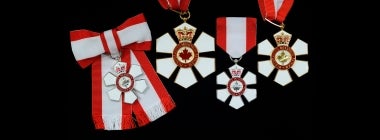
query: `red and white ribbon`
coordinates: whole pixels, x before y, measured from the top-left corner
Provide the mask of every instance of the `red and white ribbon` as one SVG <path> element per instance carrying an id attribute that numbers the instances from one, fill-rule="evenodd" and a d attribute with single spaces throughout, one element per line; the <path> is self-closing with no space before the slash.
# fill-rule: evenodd
<path id="1" fill-rule="evenodd" d="M 242 17 L 220 17 L 218 18 L 217 19 L 217 42 L 218 46 L 228 53 L 232 58 L 239 58 L 244 54 L 251 49 L 256 46 L 256 31 L 257 33 L 256 26 L 256 18 Z"/>
<path id="2" fill-rule="evenodd" d="M 120 51 L 123 45 L 124 49 L 141 50 L 150 50 L 151 45 L 145 45 L 136 47 L 136 45 L 125 47 L 127 45 L 135 43 L 150 43 L 151 39 L 150 30 L 142 13 L 138 15 L 129 19 L 119 26 L 117 28 L 108 30 L 102 33 L 93 32 L 88 30 L 83 29 L 79 30 L 71 31 L 70 33 L 72 50 L 75 58 L 79 63 L 82 68 L 87 67 L 91 62 L 92 58 L 101 54 L 106 53 L 110 53 L 113 58 L 120 56 Z"/>
<path id="3" fill-rule="evenodd" d="M 158 1 L 163 8 L 166 9 L 178 11 L 183 12 L 188 11 L 188 8 L 191 0 L 158 0 Z"/>
<path id="4" fill-rule="evenodd" d="M 261 14 L 263 18 L 273 22 L 282 23 L 285 19 L 293 4 L 294 0 L 258 0 L 258 2 Z"/>
<path id="5" fill-rule="evenodd" d="M 138 126 L 143 126 L 155 120 L 164 115 L 175 107 L 175 104 L 157 75 L 149 60 L 145 54 L 144 50 L 150 50 L 151 44 L 151 34 L 147 23 L 143 14 L 140 14 L 127 20 L 121 25 L 114 29 L 109 30 L 102 33 L 98 33 L 87 30 L 77 30 L 70 32 L 72 50 L 75 58 L 83 69 L 92 64 L 92 116 L 96 129 L 115 130 L 121 130 L 138 127 L 135 125 L 134 118 Z M 148 87 L 143 93 L 137 95 L 138 99 L 132 104 L 123 103 L 122 101 L 113 101 L 109 99 L 107 92 L 113 89 L 111 87 L 107 87 L 103 81 L 103 77 L 108 73 L 112 71 L 113 65 L 118 61 L 111 57 L 120 57 L 120 61 L 128 63 L 128 70 L 131 65 L 140 65 L 144 73 L 139 79 L 145 79 Z M 132 117 L 132 113 L 135 114 L 135 118 Z"/>

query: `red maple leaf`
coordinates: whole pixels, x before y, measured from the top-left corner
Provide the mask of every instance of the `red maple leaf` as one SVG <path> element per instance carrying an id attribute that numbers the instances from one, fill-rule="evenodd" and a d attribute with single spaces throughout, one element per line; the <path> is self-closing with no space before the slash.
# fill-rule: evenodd
<path id="1" fill-rule="evenodd" d="M 188 51 L 188 50 L 185 48 L 179 55 L 186 63 L 186 59 L 187 60 L 193 55 L 189 52 Z"/>

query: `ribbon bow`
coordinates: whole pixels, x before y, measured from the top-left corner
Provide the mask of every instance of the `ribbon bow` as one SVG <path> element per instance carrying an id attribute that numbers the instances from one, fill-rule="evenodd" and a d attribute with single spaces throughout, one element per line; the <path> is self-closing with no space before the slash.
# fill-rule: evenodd
<path id="1" fill-rule="evenodd" d="M 96 56 L 105 53 L 109 53 L 112 58 L 118 58 L 121 54 L 129 56 L 130 50 L 150 50 L 151 42 L 151 35 L 150 30 L 143 14 L 142 13 L 128 19 L 118 27 L 99 33 L 83 29 L 79 30 L 71 31 L 70 35 L 72 50 L 75 58 L 78 62 L 81 67 L 84 68 L 91 64 Z"/>

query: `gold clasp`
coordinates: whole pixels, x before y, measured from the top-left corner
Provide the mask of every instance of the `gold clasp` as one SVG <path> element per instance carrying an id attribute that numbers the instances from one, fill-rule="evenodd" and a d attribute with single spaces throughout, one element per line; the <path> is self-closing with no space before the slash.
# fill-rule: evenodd
<path id="1" fill-rule="evenodd" d="M 273 22 L 266 18 L 265 19 L 266 21 L 278 27 L 282 30 L 285 28 L 285 24 L 283 23 L 282 23 L 279 25 Z"/>
<path id="2" fill-rule="evenodd" d="M 181 19 L 185 22 L 189 19 L 191 15 L 189 11 L 184 11 L 186 12 L 181 12 L 180 15 L 179 15 Z"/>
<path id="3" fill-rule="evenodd" d="M 189 11 L 190 10 L 184 11 L 184 12 L 171 9 L 170 10 L 172 11 L 180 15 L 178 16 L 185 22 L 189 19 L 191 15 Z"/>

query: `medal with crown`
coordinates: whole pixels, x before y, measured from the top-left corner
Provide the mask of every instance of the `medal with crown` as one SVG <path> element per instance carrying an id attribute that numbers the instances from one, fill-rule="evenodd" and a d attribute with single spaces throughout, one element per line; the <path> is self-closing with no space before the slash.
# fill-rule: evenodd
<path id="1" fill-rule="evenodd" d="M 239 109 L 250 102 L 256 99 L 257 95 L 257 90 L 255 89 L 256 83 L 256 75 L 247 69 L 246 70 L 241 66 L 237 64 L 243 59 L 243 55 L 249 51 L 256 46 L 256 18 L 248 17 L 219 17 L 216 22 L 217 24 L 217 34 L 216 32 L 217 45 L 230 56 L 230 60 L 235 63 L 225 71 L 217 75 L 216 79 L 218 87 L 216 91 L 217 95 L 216 96 L 218 100 L 227 104 L 231 107 L 235 109 Z"/>
<path id="2" fill-rule="evenodd" d="M 194 44 L 192 43 L 197 29 L 193 26 L 185 22 L 173 29 L 178 40 L 178 44 L 174 41 L 169 33 L 167 33 L 158 38 L 156 42 L 156 52 L 161 53 L 171 54 L 173 56 L 170 58 L 163 58 L 157 59 L 156 63 L 157 67 L 157 73 L 169 79 L 171 76 L 176 74 L 175 82 L 185 88 L 187 88 L 194 84 L 198 81 L 195 75 L 193 70 L 197 70 L 202 77 L 204 78 L 209 75 L 215 71 L 215 62 L 214 58 L 211 58 L 202 56 L 202 53 L 214 51 L 214 38 L 207 34 L 202 32 L 196 40 Z M 179 71 L 175 74 L 175 70 L 179 67 Z M 193 66 L 196 69 L 192 69 Z"/>
<path id="3" fill-rule="evenodd" d="M 204 57 L 211 54 L 204 54 L 206 53 L 215 51 L 215 45 L 213 37 L 203 32 L 201 32 L 199 36 L 195 33 L 197 29 L 193 26 L 187 23 L 191 15 L 188 7 L 190 3 L 190 0 L 159 0 L 160 5 L 165 9 L 170 10 L 178 14 L 181 19 L 183 23 L 175 28 L 174 29 L 174 33 L 178 40 L 178 43 L 172 39 L 173 34 L 167 33 L 157 38 L 156 43 L 156 52 L 162 56 L 166 56 L 166 58 L 156 58 L 156 67 L 157 73 L 163 76 L 168 79 L 171 77 L 175 76 L 175 83 L 176 83 L 185 88 L 187 88 L 193 85 L 200 79 L 193 73 L 197 73 L 203 78 L 209 75 L 215 71 L 215 62 L 214 58 L 208 57 Z M 193 39 L 196 40 L 194 44 L 192 43 Z M 170 54 L 173 57 L 169 57 Z"/>
<path id="4" fill-rule="evenodd" d="M 137 93 L 142 93 L 146 90 L 148 85 L 147 85 L 145 80 L 141 79 L 137 80 L 136 78 L 137 78 L 143 74 L 142 68 L 138 65 L 131 65 L 129 71 L 127 71 L 127 63 L 123 62 L 117 62 L 114 66 L 112 72 L 108 72 L 103 78 L 105 86 L 114 86 L 114 88 L 106 93 L 109 95 L 110 100 L 116 101 L 120 101 L 121 97 L 125 103 L 132 104 L 137 100 Z M 123 94 L 123 96 L 120 95 Z"/>
<path id="5" fill-rule="evenodd" d="M 252 100 L 256 99 L 257 93 L 256 89 L 252 88 L 247 88 L 247 86 L 251 86 L 256 84 L 256 75 L 253 73 L 249 71 L 248 70 L 244 76 L 243 75 L 244 68 L 235 63 L 235 65 L 234 65 L 229 68 L 229 73 L 230 71 L 231 78 L 224 72 L 220 73 L 217 77 L 217 84 L 226 86 L 226 88 L 221 89 L 217 89 L 217 99 L 218 99 L 223 102 L 227 102 L 227 100 L 231 95 L 231 100 L 229 101 L 229 105 L 235 109 L 238 109 L 244 106 L 243 95 L 247 102 L 251 102 Z"/>
<path id="6" fill-rule="evenodd" d="M 277 46 L 273 51 L 271 55 L 271 59 L 272 63 L 277 69 L 284 70 L 289 69 L 294 63 L 295 59 L 295 55 L 293 51 L 289 46 L 289 42 L 291 38 L 291 34 L 288 33 L 282 30 L 281 31 L 275 34 L 274 37 L 277 44 Z"/>
<path id="7" fill-rule="evenodd" d="M 302 76 L 308 72 L 309 68 L 307 60 L 301 60 L 306 57 L 298 57 L 300 56 L 308 54 L 308 44 L 298 38 L 291 47 L 289 46 L 291 39 L 292 35 L 284 31 L 285 26 L 284 21 L 294 2 L 294 0 L 258 0 L 259 5 L 261 14 L 264 20 L 269 23 L 280 28 L 280 31 L 274 34 L 274 38 L 277 45 L 276 47 L 273 47 L 267 39 L 258 44 L 258 55 L 269 56 L 270 60 L 258 61 L 258 72 L 267 77 L 269 77 L 272 73 L 276 73 L 274 80 L 276 82 L 282 86 L 286 85 L 293 81 L 294 76 L 289 73 L 289 71 L 293 71 L 297 77 Z"/>
<path id="8" fill-rule="evenodd" d="M 258 63 L 258 71 L 262 74 L 267 77 L 271 74 L 275 67 L 277 69 L 277 73 L 274 80 L 276 82 L 283 86 L 284 86 L 292 82 L 292 78 L 289 73 L 289 69 L 292 69 L 297 76 L 300 77 L 308 72 L 308 62 L 303 60 L 296 60 L 296 56 L 302 55 L 306 55 L 308 52 L 308 44 L 298 38 L 291 48 L 289 45 L 292 35 L 288 33 L 282 29 L 273 36 L 277 45 L 275 49 L 267 39 L 258 44 L 258 55 L 265 55 L 270 56 L 270 60 L 260 61 Z"/>
<path id="9" fill-rule="evenodd" d="M 245 90 L 246 86 L 245 81 L 241 78 L 241 74 L 242 74 L 244 68 L 243 68 L 238 65 L 236 65 L 230 68 L 229 67 L 230 73 L 232 77 L 228 82 L 227 87 L 229 93 L 234 96 L 239 96 L 243 94 Z"/>
<path id="10" fill-rule="evenodd" d="M 197 29 L 186 23 L 185 23 L 175 28 L 175 33 L 177 37 L 179 42 L 174 49 L 172 55 L 174 61 L 179 67 L 183 68 L 187 68 L 191 67 L 197 62 L 199 55 L 198 51 L 195 45 L 191 42 L 194 36 L 195 30 Z"/>

